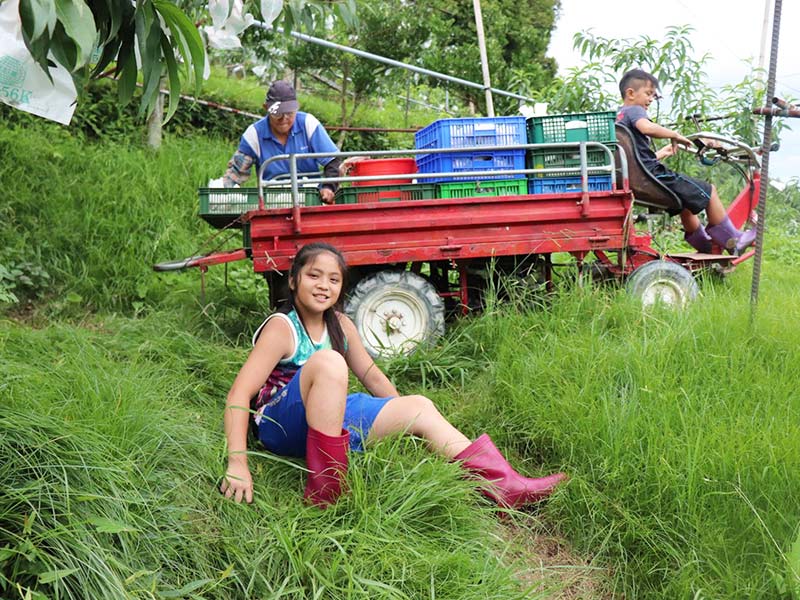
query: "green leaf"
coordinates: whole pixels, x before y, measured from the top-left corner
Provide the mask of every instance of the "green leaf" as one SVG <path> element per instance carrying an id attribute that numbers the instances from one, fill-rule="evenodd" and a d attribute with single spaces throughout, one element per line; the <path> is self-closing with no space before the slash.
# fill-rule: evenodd
<path id="1" fill-rule="evenodd" d="M 5 547 L 0 549 L 0 565 L 12 557 L 15 556 L 16 552 L 9 548 Z"/>
<path id="2" fill-rule="evenodd" d="M 180 94 L 181 88 L 179 70 L 176 58 L 175 59 L 174 51 L 166 36 L 163 36 L 161 42 L 162 48 L 167 66 L 169 90 L 169 107 L 165 118 L 163 122 L 167 123 L 174 114 L 179 104 Z"/>
<path id="3" fill-rule="evenodd" d="M 161 37 L 165 35 L 161 28 L 160 22 L 155 16 L 153 7 L 149 4 L 143 4 L 141 10 L 136 11 L 136 32 L 138 37 L 143 79 L 143 85 L 142 102 L 139 110 L 140 115 L 150 114 L 155 104 L 159 90 L 160 80 L 163 70 L 161 47 Z"/>
<path id="4" fill-rule="evenodd" d="M 355 4 L 355 0 L 347 0 L 344 2 L 336 5 L 336 11 L 344 23 L 348 28 L 354 29 L 358 27 L 357 9 Z"/>
<path id="5" fill-rule="evenodd" d="M 128 532 L 135 533 L 139 530 L 127 524 L 112 520 L 105 517 L 93 517 L 88 519 L 89 522 L 95 526 L 98 532 L 105 533 L 117 533 Z"/>
<path id="6" fill-rule="evenodd" d="M 196 27 L 186 15 L 176 6 L 165 0 L 154 0 L 153 5 L 169 29 L 172 37 L 176 42 L 179 50 L 187 67 L 188 73 L 194 72 L 195 87 L 198 91 L 202 84 L 203 72 L 205 64 L 205 46 Z"/>
<path id="7" fill-rule="evenodd" d="M 785 555 L 788 567 L 787 579 L 794 598 L 800 598 L 800 532 L 798 532 L 798 536 L 793 543 L 789 552 Z"/>
<path id="8" fill-rule="evenodd" d="M 207 579 L 196 580 L 179 589 L 159 592 L 159 596 L 163 598 L 181 598 L 186 596 L 190 593 L 208 584 L 214 583 L 214 579 L 206 578 Z"/>
<path id="9" fill-rule="evenodd" d="M 121 3 L 114 0 L 106 0 L 108 11 L 111 17 L 111 21 L 108 30 L 106 40 L 110 40 L 116 37 L 125 21 L 132 16 L 133 11 L 130 3 L 123 2 Z"/>
<path id="10" fill-rule="evenodd" d="M 136 580 L 142 577 L 152 575 L 157 572 L 150 570 L 139 570 L 131 575 L 125 579 L 125 583 L 129 585 Z"/>
<path id="11" fill-rule="evenodd" d="M 47 76 L 51 83 L 53 82 L 48 59 L 48 53 L 51 41 L 50 35 L 46 33 L 39 37 L 34 39 L 30 39 L 23 30 L 23 39 L 31 55 Z"/>
<path id="12" fill-rule="evenodd" d="M 118 93 L 121 104 L 125 105 L 130 101 L 136 88 L 137 77 L 138 69 L 136 63 L 133 45 L 133 35 L 125 39 L 119 52 L 117 66 L 118 64 L 119 74 Z"/>
<path id="13" fill-rule="evenodd" d="M 97 30 L 97 35 L 96 40 L 98 46 L 102 46 L 108 39 L 108 30 L 112 16 L 108 12 L 109 8 L 106 2 L 102 1 L 100 2 L 94 2 L 92 8 Z"/>
<path id="14" fill-rule="evenodd" d="M 120 47 L 119 39 L 109 43 L 104 46 L 101 54 L 92 71 L 91 76 L 95 77 L 103 72 L 108 65 L 117 57 Z"/>
<path id="15" fill-rule="evenodd" d="M 40 584 L 48 584 L 61 579 L 74 573 L 78 571 L 78 568 L 72 568 L 68 569 L 63 569 L 45 572 L 38 575 L 38 580 Z"/>
<path id="16" fill-rule="evenodd" d="M 58 19 L 67 35 L 73 42 L 77 51 L 75 64 L 68 69 L 72 71 L 88 63 L 90 57 L 94 47 L 97 35 L 94 18 L 92 12 L 83 0 L 55 0 L 55 8 Z"/>
<path id="17" fill-rule="evenodd" d="M 56 10 L 54 5 L 51 1 L 45 0 L 20 0 L 19 11 L 23 29 L 30 39 L 36 39 L 46 31 L 51 35 L 55 27 L 57 20 Z"/>

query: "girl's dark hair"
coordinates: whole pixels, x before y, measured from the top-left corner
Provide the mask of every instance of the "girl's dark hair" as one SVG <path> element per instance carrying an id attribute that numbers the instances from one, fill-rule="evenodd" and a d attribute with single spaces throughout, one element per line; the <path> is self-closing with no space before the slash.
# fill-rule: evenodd
<path id="1" fill-rule="evenodd" d="M 633 69 L 626 72 L 622 77 L 619 84 L 619 88 L 622 98 L 625 99 L 625 89 L 631 88 L 637 90 L 648 82 L 652 83 L 654 89 L 659 90 L 659 81 L 655 76 L 648 72 L 641 69 Z"/>
<path id="2" fill-rule="evenodd" d="M 342 312 L 343 297 L 348 288 L 347 277 L 348 270 L 345 258 L 339 250 L 332 245 L 322 242 L 315 242 L 303 246 L 294 257 L 289 273 L 289 281 L 294 281 L 295 287 L 301 270 L 307 264 L 322 253 L 328 252 L 335 257 L 342 274 L 342 282 L 341 293 L 335 304 L 323 313 L 323 317 L 331 343 L 332 349 L 344 355 L 346 348 L 346 339 L 336 312 Z M 295 292 L 290 284 L 288 292 L 288 298 L 285 304 L 280 308 L 279 312 L 288 313 L 295 308 Z M 302 323 L 302 317 L 298 316 Z"/>

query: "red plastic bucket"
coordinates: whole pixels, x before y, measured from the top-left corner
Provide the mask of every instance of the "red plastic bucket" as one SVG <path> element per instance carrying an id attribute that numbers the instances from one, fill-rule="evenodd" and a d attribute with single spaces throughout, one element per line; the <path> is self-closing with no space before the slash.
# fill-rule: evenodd
<path id="1" fill-rule="evenodd" d="M 392 158 L 388 159 L 365 159 L 354 163 L 352 174 L 354 176 L 398 175 L 403 174 L 413 174 L 417 172 L 417 168 L 416 161 L 412 158 Z M 354 186 L 372 186 L 403 185 L 412 183 L 412 178 L 404 178 L 400 179 L 374 180 L 352 182 Z"/>

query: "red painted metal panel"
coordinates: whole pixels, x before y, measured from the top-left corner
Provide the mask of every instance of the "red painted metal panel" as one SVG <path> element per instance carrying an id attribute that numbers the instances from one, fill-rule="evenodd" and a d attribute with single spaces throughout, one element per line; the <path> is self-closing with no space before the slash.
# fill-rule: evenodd
<path id="1" fill-rule="evenodd" d="M 754 173 L 751 186 L 745 186 L 730 204 L 727 210 L 729 218 L 737 228 L 741 228 L 750 218 L 757 206 L 760 191 L 761 179 L 760 172 Z"/>
<path id="2" fill-rule="evenodd" d="M 608 192 L 590 193 L 590 203 L 581 205 L 581 194 L 492 197 L 406 201 L 302 208 L 302 226 L 297 234 L 291 209 L 250 213 L 254 267 L 257 272 L 272 269 L 285 270 L 299 247 L 313 241 L 326 241 L 342 249 L 350 265 L 382 264 L 542 253 L 620 249 L 633 242 L 649 244 L 649 238 L 634 237 L 626 241 L 626 220 L 630 212 L 632 198 L 628 192 Z"/>

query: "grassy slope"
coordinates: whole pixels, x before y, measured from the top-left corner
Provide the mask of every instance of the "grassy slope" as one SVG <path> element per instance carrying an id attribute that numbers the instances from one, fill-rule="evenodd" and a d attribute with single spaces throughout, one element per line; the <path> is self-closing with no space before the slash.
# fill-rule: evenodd
<path id="1" fill-rule="evenodd" d="M 355 462 L 350 476 L 351 494 L 335 509 L 322 514 L 301 505 L 302 469 L 264 456 L 254 460 L 258 500 L 252 509 L 221 502 L 213 489 L 224 451 L 218 416 L 226 388 L 244 356 L 247 335 L 264 308 L 246 266 L 232 273 L 235 285 L 225 291 L 220 268 L 210 273 L 210 307 L 199 307 L 196 276 L 152 274 L 150 263 L 191 254 L 209 232 L 194 216 L 194 188 L 216 173 L 229 154 L 228 144 L 200 139 L 170 139 L 157 156 L 133 146 L 79 144 L 55 128 L 0 132 L 0 183 L 7 199 L 0 239 L 6 249 L 23 249 L 49 270 L 53 282 L 25 325 L 10 321 L 0 323 L 0 560 L 6 596 L 17 582 L 57 597 L 150 597 L 171 589 L 176 597 L 369 597 L 512 598 L 521 591 L 504 556 L 505 547 L 488 507 L 472 497 L 454 468 L 407 441 L 389 441 Z M 723 285 L 704 285 L 704 299 L 684 313 L 645 316 L 621 294 L 573 289 L 544 310 L 519 312 L 507 306 L 458 325 L 439 349 L 388 367 L 404 388 L 417 391 L 424 370 L 429 393 L 467 434 L 489 431 L 528 473 L 564 467 L 574 479 L 539 515 L 549 527 L 559 527 L 578 547 L 612 568 L 614 589 L 630 597 L 773 597 L 793 581 L 791 545 L 798 539 L 798 400 L 795 392 L 798 328 L 792 253 L 782 227 L 775 227 L 764 270 L 758 317 L 752 330 L 747 323 L 750 266 L 743 267 Z M 45 179 L 39 175 L 45 141 L 53 148 L 43 159 L 53 167 Z M 536 520 L 519 518 L 520 527 L 536 527 Z M 102 165 L 93 179 L 85 174 L 94 165 Z"/>
<path id="2" fill-rule="evenodd" d="M 150 597 L 150 593 L 194 589 L 201 597 L 301 597 L 325 590 L 325 597 L 373 597 L 385 592 L 394 597 L 418 598 L 434 590 L 439 598 L 508 598 L 519 594 L 509 571 L 495 556 L 500 541 L 484 533 L 494 528 L 489 510 L 476 508 L 455 469 L 409 443 L 388 442 L 366 457 L 355 458 L 350 480 L 352 492 L 336 509 L 322 513 L 300 502 L 304 476 L 300 463 L 259 458 L 253 460 L 258 496 L 252 508 L 223 501 L 214 489 L 224 455 L 219 426 L 220 403 L 231 374 L 244 355 L 171 325 L 166 312 L 140 320 L 109 319 L 98 332 L 58 324 L 39 331 L 5 322 L 2 327 L 4 389 L 2 455 L 3 500 L 1 512 L 6 576 L 13 582 L 48 589 L 44 582 L 53 577 L 62 597 L 89 598 Z"/>
<path id="3" fill-rule="evenodd" d="M 4 484 L 0 502 L 0 589 L 10 594 L 17 584 L 61 597 L 147 597 L 160 592 L 185 597 L 190 587 L 203 597 L 306 597 L 323 590 L 326 597 L 392 597 L 507 598 L 519 595 L 522 588 L 501 556 L 505 548 L 490 508 L 473 497 L 455 469 L 411 442 L 388 442 L 354 464 L 350 480 L 352 493 L 334 510 L 323 514 L 302 504 L 302 464 L 254 458 L 254 473 L 259 483 L 257 506 L 250 509 L 221 501 L 214 484 L 223 467 L 224 445 L 219 412 L 234 372 L 244 359 L 245 338 L 266 309 L 248 264 L 230 273 L 233 283 L 226 292 L 220 268 L 209 273 L 210 305 L 200 307 L 197 273 L 154 275 L 152 262 L 191 254 L 210 231 L 193 217 L 196 185 L 203 183 L 229 149 L 227 143 L 195 139 L 170 139 L 158 155 L 133 147 L 108 144 L 85 146 L 55 127 L 0 131 L 3 153 L 2 180 L 9 199 L 1 235 L 7 252 L 18 250 L 42 263 L 51 276 L 43 298 L 26 309 L 26 325 L 8 319 L 0 323 L 0 462 Z M 52 148 L 44 157 L 59 162 L 46 182 L 35 176 L 38 151 L 47 142 Z M 97 161 L 114 177 L 85 178 L 86 164 Z"/>

